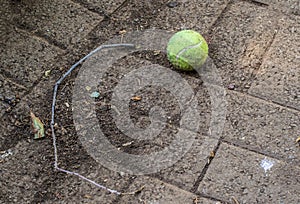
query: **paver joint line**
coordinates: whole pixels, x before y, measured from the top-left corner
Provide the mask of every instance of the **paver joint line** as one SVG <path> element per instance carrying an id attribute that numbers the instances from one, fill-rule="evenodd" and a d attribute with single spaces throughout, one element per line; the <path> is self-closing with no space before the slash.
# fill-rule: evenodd
<path id="1" fill-rule="evenodd" d="M 136 47 L 132 44 L 110 44 L 108 45 L 102 45 L 97 48 L 89 53 L 89 54 L 85 56 L 73 65 L 71 67 L 55 84 L 53 94 L 53 98 L 51 110 L 51 121 L 50 125 L 51 127 L 53 144 L 54 152 L 54 169 L 68 174 L 74 175 L 95 185 L 99 188 L 103 189 L 110 192 L 114 194 L 121 195 L 122 193 L 112 189 L 108 188 L 89 179 L 85 177 L 78 173 L 74 172 L 58 167 L 58 160 L 57 147 L 56 142 L 57 144 L 56 137 L 54 127 L 55 121 L 54 123 L 55 113 L 55 109 L 57 92 L 58 88 L 61 83 L 67 76 L 71 74 L 71 73 L 77 66 L 96 53 L 102 50 L 103 49 L 112 48 L 125 47 L 132 48 Z"/>

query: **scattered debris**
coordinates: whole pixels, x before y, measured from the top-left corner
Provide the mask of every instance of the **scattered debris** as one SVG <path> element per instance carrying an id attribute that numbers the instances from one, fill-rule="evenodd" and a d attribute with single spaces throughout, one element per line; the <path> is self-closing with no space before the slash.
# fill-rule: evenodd
<path id="1" fill-rule="evenodd" d="M 236 84 L 229 84 L 228 87 L 229 90 L 234 90 L 236 88 L 235 85 Z"/>
<path id="2" fill-rule="evenodd" d="M 125 195 L 134 195 L 140 193 L 141 193 L 141 192 L 145 187 L 146 186 L 142 186 L 141 188 L 135 191 L 126 193 L 123 193 L 119 194 L 124 196 Z"/>
<path id="3" fill-rule="evenodd" d="M 45 137 L 44 129 L 44 125 L 39 118 L 35 116 L 33 112 L 30 112 L 30 114 L 32 121 L 32 126 L 34 134 L 34 139 L 37 139 Z"/>
<path id="4" fill-rule="evenodd" d="M 0 158 L 3 159 L 13 154 L 11 149 L 9 149 L 5 151 L 1 151 L 0 154 L 1 152 Z"/>
<path id="5" fill-rule="evenodd" d="M 296 144 L 297 142 L 300 146 L 300 138 L 299 136 L 296 140 Z"/>
<path id="6" fill-rule="evenodd" d="M 196 196 L 193 200 L 193 204 L 199 204 L 199 198 L 197 197 Z"/>
<path id="7" fill-rule="evenodd" d="M 90 86 L 86 86 L 85 88 L 88 92 L 89 90 L 90 92 L 91 88 Z"/>
<path id="8" fill-rule="evenodd" d="M 264 170 L 266 174 L 267 172 L 267 171 L 271 169 L 273 167 L 274 163 L 274 162 L 269 160 L 266 158 L 262 160 L 260 164 L 260 165 Z"/>
<path id="9" fill-rule="evenodd" d="M 140 96 L 135 96 L 131 98 L 131 100 L 135 101 L 139 101 L 143 98 Z"/>
<path id="10" fill-rule="evenodd" d="M 213 158 L 215 157 L 215 152 L 213 151 L 210 152 L 210 157 Z"/>
<path id="11" fill-rule="evenodd" d="M 132 141 L 122 144 L 123 147 L 129 146 L 135 141 Z"/>
<path id="12" fill-rule="evenodd" d="M 156 56 L 160 54 L 162 52 L 159 50 L 155 50 L 154 52 L 153 50 L 153 55 Z"/>
<path id="13" fill-rule="evenodd" d="M 233 196 L 231 197 L 235 204 L 240 204 L 237 199 Z"/>
<path id="14" fill-rule="evenodd" d="M 69 103 L 66 102 L 65 104 L 68 109 L 70 107 Z"/>
<path id="15" fill-rule="evenodd" d="M 44 74 L 45 77 L 49 77 L 51 73 L 51 70 L 46 70 Z"/>
<path id="16" fill-rule="evenodd" d="M 269 4 L 264 0 L 251 0 L 251 2 L 255 3 L 261 6 L 269 6 Z"/>
<path id="17" fill-rule="evenodd" d="M 123 35 L 127 33 L 127 31 L 126 30 L 122 30 L 118 32 L 120 33 L 118 34 Z"/>
<path id="18" fill-rule="evenodd" d="M 100 95 L 100 93 L 96 91 L 90 94 L 92 95 L 89 95 L 93 98 L 98 98 Z"/>
<path id="19" fill-rule="evenodd" d="M 172 2 L 168 2 L 167 5 L 169 8 L 173 8 L 178 6 L 179 4 L 179 3 L 175 1 L 170 1 Z"/>

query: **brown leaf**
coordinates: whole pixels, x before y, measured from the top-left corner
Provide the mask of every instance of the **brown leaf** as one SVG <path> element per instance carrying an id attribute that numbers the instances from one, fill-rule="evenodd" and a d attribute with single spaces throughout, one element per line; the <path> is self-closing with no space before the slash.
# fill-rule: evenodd
<path id="1" fill-rule="evenodd" d="M 140 96 L 135 96 L 131 98 L 131 100 L 135 101 L 139 101 L 143 98 Z"/>
<path id="2" fill-rule="evenodd" d="M 32 121 L 32 126 L 34 134 L 34 139 L 37 139 L 45 137 L 44 129 L 44 125 L 39 118 L 35 116 L 33 112 L 30 112 L 30 114 Z"/>

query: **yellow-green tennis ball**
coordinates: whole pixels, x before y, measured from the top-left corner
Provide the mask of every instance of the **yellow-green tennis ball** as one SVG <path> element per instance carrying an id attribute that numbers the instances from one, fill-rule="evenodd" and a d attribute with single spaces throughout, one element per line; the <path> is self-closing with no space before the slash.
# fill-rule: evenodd
<path id="1" fill-rule="evenodd" d="M 167 46 L 167 56 L 169 61 L 178 69 L 186 71 L 191 71 L 195 69 L 200 68 L 205 62 L 208 55 L 208 47 L 207 43 L 200 33 L 192 30 L 183 30 L 174 34 L 170 39 Z"/>

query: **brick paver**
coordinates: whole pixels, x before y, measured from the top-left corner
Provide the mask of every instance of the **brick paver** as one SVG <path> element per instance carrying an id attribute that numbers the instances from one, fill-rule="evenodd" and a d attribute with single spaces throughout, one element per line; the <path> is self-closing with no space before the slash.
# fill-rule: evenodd
<path id="1" fill-rule="evenodd" d="M 90 32 L 92 28 L 98 24 L 103 18 L 102 16 L 96 14 L 73 2 L 68 0 L 63 2 L 58 0 L 52 1 L 41 1 L 37 2 L 33 1 L 25 1 L 21 4 L 17 4 L 14 6 L 9 6 L 11 11 L 10 15 L 14 17 L 9 19 L 19 27 L 29 30 L 37 35 L 45 38 L 54 44 L 64 48 L 79 42 L 83 40 L 85 36 Z M 4 0 L 4 5 L 10 4 L 8 0 Z"/>
<path id="2" fill-rule="evenodd" d="M 194 201 L 196 201 L 200 204 L 200 203 L 211 204 L 215 204 L 218 202 L 209 199 L 203 198 L 189 192 L 183 190 L 176 187 L 153 178 L 142 176 L 144 177 L 139 177 L 129 186 L 128 191 L 134 191 L 144 186 L 144 188 L 141 193 L 135 196 L 129 196 L 131 195 L 124 196 L 120 199 L 119 203 L 130 203 L 134 204 L 143 203 L 161 203 L 165 204 L 182 203 L 198 203 Z"/>
<path id="3" fill-rule="evenodd" d="M 164 6 L 157 16 L 157 21 L 153 22 L 152 26 L 154 27 L 161 28 L 169 30 L 193 29 L 203 34 L 206 34 L 222 12 L 228 3 L 228 0 L 223 0 L 211 1 L 207 0 L 199 1 L 195 0 L 189 1 L 181 0 L 175 2 L 176 7 L 171 7 L 167 5 L 172 5 L 170 2 Z"/>
<path id="4" fill-rule="evenodd" d="M 299 177 L 300 171 L 299 166 L 296 166 L 273 159 L 268 157 L 225 144 L 222 144 L 215 158 L 212 162 L 205 176 L 198 189 L 199 192 L 221 199 L 225 200 L 228 202 L 233 202 L 232 197 L 238 200 L 240 204 L 253 203 L 300 203 L 299 195 Z M 261 166 L 261 161 L 265 159 L 273 163 L 273 166 L 266 172 Z"/>
<path id="5" fill-rule="evenodd" d="M 115 0 L 98 1 L 94 0 L 40 1 L 16 1 L 4 0 L 0 9 L 0 41 L 1 45 L 0 86 L 0 119 L 1 123 L 0 136 L 1 150 L 9 150 L 13 154 L 4 156 L 5 152 L 1 151 L 1 199 L 10 203 L 189 203 L 300 203 L 299 194 L 300 188 L 299 147 L 295 142 L 300 133 L 299 124 L 300 115 L 299 102 L 300 79 L 299 64 L 299 0 L 262 0 L 174 1 L 165 0 L 160 2 Z M 221 139 L 217 136 L 211 136 L 215 124 L 210 124 L 212 99 L 209 95 L 209 87 L 205 87 L 201 78 L 195 73 L 179 73 L 195 91 L 199 101 L 200 131 L 184 130 L 186 135 L 194 135 L 196 139 L 190 150 L 175 165 L 145 177 L 114 172 L 101 166 L 88 154 L 79 140 L 75 139 L 72 114 L 72 98 L 74 77 L 66 80 L 64 86 L 60 87 L 57 105 L 56 126 L 59 151 L 59 166 L 75 171 L 110 188 L 123 192 L 134 191 L 145 185 L 142 191 L 134 195 L 118 196 L 99 189 L 76 177 L 53 171 L 53 149 L 49 132 L 49 123 L 53 84 L 65 69 L 91 48 L 115 36 L 125 40 L 121 36 L 130 31 L 142 30 L 148 28 L 160 28 L 172 31 L 183 29 L 193 29 L 203 33 L 209 44 L 210 54 L 223 80 L 223 86 L 234 85 L 225 95 L 228 103 L 226 120 Z M 99 122 L 110 141 L 121 150 L 133 154 L 146 154 L 163 149 L 173 140 L 175 135 L 180 129 L 180 110 L 178 104 L 167 91 L 153 87 L 137 93 L 143 95 L 141 101 L 131 102 L 132 119 L 137 125 L 145 129 L 149 124 L 148 111 L 155 105 L 161 106 L 168 114 L 166 127 L 159 136 L 148 142 L 131 141 L 118 130 L 111 116 L 109 101 L 105 99 L 98 107 Z M 166 56 L 160 53 L 154 56 L 149 52 L 126 57 L 113 65 L 99 89 L 102 98 L 109 97 L 110 92 L 121 78 L 134 69 L 152 63 L 168 67 Z M 30 125 L 29 109 L 42 118 L 46 128 L 46 138 L 42 140 L 33 140 Z M 268 171 L 262 167 L 262 161 L 273 164 Z M 18 102 L 18 96 L 21 100 L 17 105 L 9 104 L 12 97 Z M 49 77 L 43 77 L 45 70 L 53 70 Z M 194 122 L 194 118 L 186 118 L 187 121 Z M 138 60 L 139 56 L 150 61 Z"/>
<path id="6" fill-rule="evenodd" d="M 299 17 L 295 17 L 294 19 L 284 18 L 280 20 L 285 27 L 279 31 L 266 56 L 261 67 L 257 72 L 256 79 L 250 88 L 249 93 L 259 97 L 279 103 L 285 106 L 290 106 L 300 111 L 300 67 L 299 69 L 300 61 L 300 44 L 299 40 L 300 36 L 300 31 Z"/>
<path id="7" fill-rule="evenodd" d="M 211 57 L 216 64 L 221 76 L 222 76 L 225 87 L 232 83 L 236 86 L 235 90 L 247 90 L 250 86 L 251 82 L 248 81 L 252 78 L 253 71 L 259 68 L 262 59 L 265 52 L 272 41 L 278 27 L 278 19 L 280 16 L 276 13 L 264 7 L 259 7 L 248 2 L 233 1 L 233 3 L 229 4 L 221 19 L 217 21 L 215 26 L 211 30 L 210 35 L 212 39 L 210 47 Z"/>
<path id="8" fill-rule="evenodd" d="M 291 162 L 295 164 L 299 163 L 299 157 L 300 155 L 299 148 L 295 141 L 300 131 L 299 123 L 300 119 L 300 113 L 259 99 L 242 94 L 229 92 L 227 97 L 228 99 L 228 113 L 223 135 L 225 140 L 248 148 L 269 155 Z"/>
<path id="9" fill-rule="evenodd" d="M 125 1 L 126 0 L 105 0 L 101 1 L 95 0 L 76 0 L 74 1 L 78 2 L 83 5 L 87 8 L 98 13 L 99 13 L 103 15 L 108 15 L 112 13 L 122 5 Z"/>

